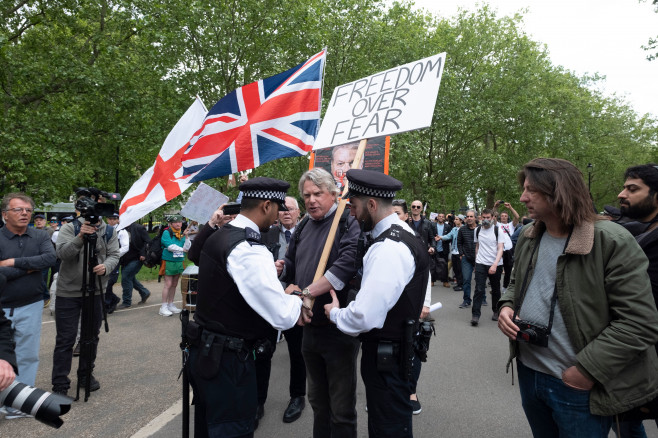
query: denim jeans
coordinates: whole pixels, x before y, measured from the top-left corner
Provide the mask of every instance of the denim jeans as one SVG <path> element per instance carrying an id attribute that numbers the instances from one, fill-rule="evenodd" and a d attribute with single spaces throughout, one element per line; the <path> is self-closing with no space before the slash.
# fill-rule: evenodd
<path id="1" fill-rule="evenodd" d="M 642 420 L 631 420 L 627 421 L 619 421 L 619 435 L 617 432 L 617 425 L 613 421 L 612 429 L 615 433 L 618 438 L 647 438 L 646 432 Z"/>
<path id="2" fill-rule="evenodd" d="M 471 297 L 471 284 L 474 265 L 469 262 L 466 257 L 462 257 L 461 262 L 462 273 L 463 281 L 463 301 L 469 304 L 472 302 Z"/>
<path id="3" fill-rule="evenodd" d="M 104 298 L 106 306 L 110 306 L 113 305 L 115 301 L 118 303 L 118 298 L 113 292 L 113 286 L 117 281 L 119 274 L 119 266 L 118 264 L 114 271 L 112 271 L 108 277 Z"/>
<path id="4" fill-rule="evenodd" d="M 133 288 L 137 290 L 142 298 L 151 294 L 135 277 L 142 267 L 142 262 L 139 260 L 134 260 L 122 267 L 121 272 L 122 277 L 121 282 L 123 293 L 123 303 L 130 306 L 132 302 L 132 292 Z"/>
<path id="5" fill-rule="evenodd" d="M 15 378 L 20 382 L 34 387 L 39 363 L 39 353 L 43 306 L 43 301 L 38 301 L 25 306 L 13 308 L 4 308 L 5 315 L 11 322 L 12 329 L 14 330 L 13 337 L 16 344 L 15 351 L 19 375 Z"/>
<path id="6" fill-rule="evenodd" d="M 523 408 L 533 433 L 534 438 L 552 438 L 556 437 L 567 438 L 574 437 L 607 438 L 612 422 L 612 417 L 592 415 L 589 406 L 590 391 L 577 390 L 567 387 L 561 380 L 549 375 L 535 371 L 523 365 L 520 360 L 517 360 L 518 376 L 519 385 Z"/>
<path id="7" fill-rule="evenodd" d="M 357 438 L 356 390 L 357 378 L 356 371 L 357 367 L 356 362 L 360 343 L 358 339 L 340 332 L 334 324 L 322 326 L 305 325 L 303 329 L 302 352 L 307 369 L 308 391 L 308 399 L 314 413 L 313 438 Z"/>
<path id="8" fill-rule="evenodd" d="M 492 297 L 491 306 L 493 311 L 497 312 L 497 306 L 501 296 L 500 282 L 503 266 L 499 265 L 496 270 L 496 274 L 489 274 L 488 271 L 491 266 L 482 264 L 476 263 L 475 270 L 475 280 L 476 284 L 475 289 L 475 293 L 473 299 L 472 315 L 476 317 L 481 317 L 481 306 L 486 298 L 486 280 L 489 279 L 492 288 L 491 293 Z"/>

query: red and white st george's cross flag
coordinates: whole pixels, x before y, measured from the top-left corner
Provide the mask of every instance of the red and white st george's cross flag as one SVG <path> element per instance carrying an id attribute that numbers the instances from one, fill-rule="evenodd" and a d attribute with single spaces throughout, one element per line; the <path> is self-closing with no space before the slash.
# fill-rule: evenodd
<path id="1" fill-rule="evenodd" d="M 120 223 L 119 228 L 124 228 L 184 192 L 191 184 L 185 179 L 180 179 L 183 175 L 181 157 L 189 145 L 189 140 L 202 124 L 207 113 L 207 109 L 198 97 L 169 133 L 159 153 L 153 166 L 146 171 L 132 186 L 124 198 L 119 209 L 120 217 Z"/>

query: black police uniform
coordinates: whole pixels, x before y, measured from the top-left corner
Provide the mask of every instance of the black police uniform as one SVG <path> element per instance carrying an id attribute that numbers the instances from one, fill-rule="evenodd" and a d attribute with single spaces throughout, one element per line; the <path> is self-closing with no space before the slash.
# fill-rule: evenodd
<path id="1" fill-rule="evenodd" d="M 239 244 L 246 242 L 253 247 L 261 245 L 259 232 L 249 227 L 234 226 L 233 223 L 244 225 L 248 219 L 239 215 L 234 222 L 226 225 L 208 237 L 203 246 L 200 256 L 197 303 L 194 321 L 190 321 L 186 331 L 190 349 L 187 370 L 195 397 L 195 437 L 253 437 L 257 399 L 254 345 L 272 330 L 272 326 L 248 304 L 238 287 L 228 268 L 229 257 Z M 283 204 L 288 183 L 268 178 L 256 178 L 242 184 L 240 188 L 245 198 L 271 199 Z M 289 306 L 299 298 L 285 295 L 275 273 L 271 273 L 271 287 L 280 290 L 283 313 L 290 310 L 286 320 L 298 319 L 299 309 L 295 305 Z"/>
<path id="2" fill-rule="evenodd" d="M 368 410 L 368 428 L 370 437 L 411 437 L 413 433 L 412 424 L 412 407 L 409 400 L 410 390 L 411 365 L 414 358 L 412 337 L 416 330 L 418 317 L 421 311 L 428 284 L 430 261 L 425 245 L 397 220 L 388 218 L 383 220 L 391 223 L 390 227 L 376 237 L 366 255 L 373 249 L 372 245 L 389 240 L 403 243 L 410 251 L 415 263 L 415 268 L 412 278 L 405 286 L 396 303 L 388 310 L 382 329 L 374 328 L 359 335 L 362 345 L 361 374 L 365 385 Z M 348 196 L 358 196 L 384 198 L 392 198 L 401 187 L 401 183 L 393 178 L 380 173 L 364 170 L 350 170 L 347 174 L 349 190 Z M 365 278 L 369 270 L 375 268 L 370 263 L 363 266 Z M 359 304 L 358 299 L 353 305 L 355 309 Z M 358 308 L 364 313 L 369 309 Z"/>

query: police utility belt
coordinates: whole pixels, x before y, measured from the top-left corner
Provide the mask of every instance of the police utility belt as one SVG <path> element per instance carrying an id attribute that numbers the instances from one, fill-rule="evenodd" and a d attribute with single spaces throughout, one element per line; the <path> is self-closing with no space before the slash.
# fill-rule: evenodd
<path id="1" fill-rule="evenodd" d="M 186 328 L 186 335 L 189 345 L 198 347 L 200 359 L 219 364 L 224 351 L 235 352 L 240 360 L 245 361 L 252 357 L 253 359 L 253 353 L 254 342 L 250 342 L 243 339 L 208 330 L 194 321 L 189 321 Z"/>
<path id="2" fill-rule="evenodd" d="M 387 373 L 399 373 L 400 377 L 406 380 L 410 380 L 412 376 L 412 368 L 414 357 L 414 343 L 413 338 L 416 325 L 416 321 L 412 320 L 405 321 L 402 341 L 391 340 L 362 338 L 361 341 L 365 349 L 376 349 L 376 355 L 377 371 Z"/>

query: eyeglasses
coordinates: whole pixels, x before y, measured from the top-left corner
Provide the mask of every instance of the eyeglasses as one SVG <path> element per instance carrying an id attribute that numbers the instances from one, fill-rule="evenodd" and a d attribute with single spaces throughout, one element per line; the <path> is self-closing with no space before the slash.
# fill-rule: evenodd
<path id="1" fill-rule="evenodd" d="M 413 209 L 421 209 L 421 206 L 417 206 L 413 205 L 410 207 Z"/>
<path id="2" fill-rule="evenodd" d="M 35 209 L 29 208 L 25 208 L 17 207 L 15 208 L 7 209 L 4 211 L 11 211 L 11 212 L 19 214 L 24 211 L 29 214 L 32 214 L 34 210 Z"/>

